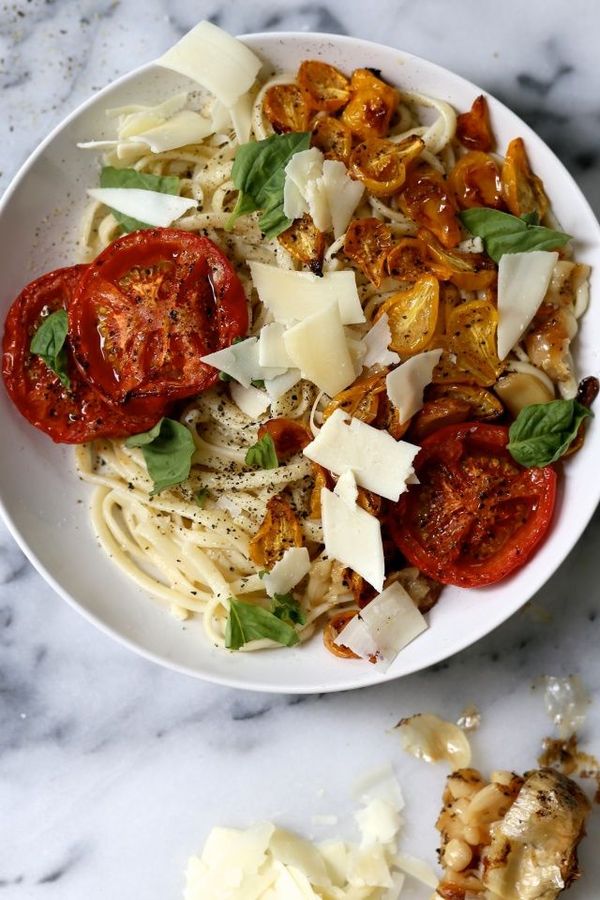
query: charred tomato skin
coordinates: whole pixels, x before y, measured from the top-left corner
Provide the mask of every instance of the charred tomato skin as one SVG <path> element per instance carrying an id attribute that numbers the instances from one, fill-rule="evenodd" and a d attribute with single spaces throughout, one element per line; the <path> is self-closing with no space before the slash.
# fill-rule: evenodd
<path id="1" fill-rule="evenodd" d="M 388 522 L 393 539 L 406 558 L 427 575 L 443 583 L 464 587 L 481 587 L 497 583 L 525 564 L 537 549 L 551 525 L 556 496 L 557 474 L 551 466 L 525 469 L 515 462 L 507 451 L 508 427 L 481 422 L 468 422 L 442 428 L 425 438 L 415 462 L 415 471 L 420 483 L 409 487 L 392 510 Z"/>

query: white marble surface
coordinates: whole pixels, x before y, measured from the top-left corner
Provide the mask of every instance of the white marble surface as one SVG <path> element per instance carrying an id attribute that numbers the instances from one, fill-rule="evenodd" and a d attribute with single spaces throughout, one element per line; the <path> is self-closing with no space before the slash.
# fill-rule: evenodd
<path id="1" fill-rule="evenodd" d="M 484 721 L 474 740 L 478 765 L 521 769 L 531 766 L 550 725 L 533 682 L 539 675 L 579 672 L 595 698 L 600 686 L 600 606 L 597 553 L 600 523 L 597 517 L 565 564 L 529 607 L 485 640 L 441 666 L 396 683 L 351 694 L 307 697 L 263 696 L 216 688 L 164 671 L 112 644 L 61 602 L 32 569 L 3 528 L 0 535 L 0 900 L 178 898 L 185 858 L 201 844 L 212 823 L 242 825 L 267 816 L 310 833 L 312 814 L 347 811 L 351 781 L 367 767 L 393 760 L 407 795 L 406 849 L 433 860 L 436 843 L 432 825 L 444 774 L 403 756 L 396 736 L 388 730 L 402 716 L 427 709 L 454 718 L 466 702 L 477 702 Z M 327 0 L 324 4 L 260 0 L 253 2 L 66 0 L 20 0 L 0 7 L 0 168 L 3 186 L 51 127 L 93 91 L 121 73 L 157 55 L 200 18 L 210 17 L 233 32 L 304 29 L 342 32 L 392 44 L 453 68 L 503 99 L 534 126 L 562 158 L 600 212 L 600 72 L 597 43 L 600 14 L 595 0 L 572 0 L 568 3 L 510 0 L 494 5 L 476 1 Z M 581 858 L 586 877 L 569 892 L 573 900 L 591 900 L 599 895 L 598 814 L 593 815 Z M 600 753 L 600 703 L 594 699 L 581 739 L 590 751 Z"/>

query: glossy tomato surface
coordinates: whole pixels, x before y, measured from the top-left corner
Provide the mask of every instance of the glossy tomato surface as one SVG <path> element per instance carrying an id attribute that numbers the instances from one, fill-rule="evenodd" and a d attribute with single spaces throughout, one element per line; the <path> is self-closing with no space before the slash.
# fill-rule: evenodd
<path id="1" fill-rule="evenodd" d="M 101 437 L 120 437 L 147 430 L 158 420 L 161 412 L 132 410 L 127 404 L 119 409 L 107 404 L 103 398 L 82 376 L 74 361 L 68 338 L 65 345 L 70 386 L 65 387 L 58 376 L 40 357 L 30 352 L 30 345 L 33 335 L 48 315 L 60 309 L 68 309 L 77 286 L 87 267 L 73 266 L 49 272 L 27 285 L 11 305 L 6 321 L 3 342 L 3 378 L 9 395 L 21 413 L 30 423 L 50 436 L 57 443 L 81 443 Z"/>
<path id="2" fill-rule="evenodd" d="M 552 467 L 524 469 L 507 452 L 508 430 L 505 426 L 475 422 L 445 427 L 426 437 L 415 461 L 415 470 L 420 484 L 411 486 L 395 507 L 390 517 L 389 526 L 395 541 L 408 560 L 426 574 L 443 583 L 466 587 L 478 587 L 496 583 L 524 564 L 536 550 L 550 526 L 556 497 L 556 473 Z"/>
<path id="3" fill-rule="evenodd" d="M 78 284 L 69 312 L 69 328 L 78 365 L 89 381 L 113 404 L 132 398 L 145 399 L 156 397 L 175 399 L 191 396 L 213 385 L 218 377 L 217 369 L 200 362 L 202 356 L 231 344 L 234 338 L 245 334 L 248 326 L 247 304 L 242 285 L 227 258 L 217 246 L 206 237 L 174 229 L 159 228 L 134 232 L 114 241 L 91 263 Z"/>

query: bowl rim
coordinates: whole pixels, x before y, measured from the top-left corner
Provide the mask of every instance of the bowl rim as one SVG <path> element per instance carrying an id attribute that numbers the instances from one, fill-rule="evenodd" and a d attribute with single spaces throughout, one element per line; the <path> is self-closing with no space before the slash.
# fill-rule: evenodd
<path id="1" fill-rule="evenodd" d="M 286 687 L 285 694 L 303 694 L 326 693 L 366 688 L 411 675 L 451 658 L 490 634 L 526 604 L 566 560 L 588 526 L 600 501 L 600 480 L 595 492 L 586 491 L 580 506 L 579 522 L 562 546 L 562 553 L 530 583 L 529 595 L 516 607 L 511 607 L 495 621 L 492 627 L 483 631 L 476 637 L 457 638 L 450 653 L 441 648 L 438 658 L 421 667 L 418 663 L 400 674 L 390 670 L 377 672 L 375 667 L 348 678 L 333 685 L 319 682 L 302 683 Z M 4 499 L 0 493 L 0 512 L 10 534 L 29 561 L 53 590 L 84 618 L 107 636 L 136 654 L 162 667 L 190 677 L 227 687 L 276 694 L 283 693 L 278 685 L 210 672 L 202 672 L 148 649 L 104 622 L 84 606 L 59 583 L 28 544 L 6 507 Z M 333 44 L 386 52 L 396 51 L 405 58 L 425 67 L 443 79 L 450 77 L 475 94 L 485 93 L 502 112 L 518 118 L 524 129 L 534 137 L 559 167 L 563 179 L 578 196 L 579 201 L 586 207 L 595 226 L 595 238 L 600 246 L 600 225 L 588 199 L 562 161 L 538 134 L 510 108 L 489 91 L 485 91 L 465 77 L 439 64 L 400 48 L 352 36 L 320 32 L 273 31 L 245 33 L 238 36 L 240 40 L 253 44 L 303 40 L 309 43 L 329 41 Z M 113 80 L 81 102 L 56 125 L 19 167 L 0 198 L 0 217 L 31 167 L 41 157 L 57 135 L 84 111 L 94 105 L 115 88 L 122 86 L 157 67 L 154 60 L 143 64 Z"/>

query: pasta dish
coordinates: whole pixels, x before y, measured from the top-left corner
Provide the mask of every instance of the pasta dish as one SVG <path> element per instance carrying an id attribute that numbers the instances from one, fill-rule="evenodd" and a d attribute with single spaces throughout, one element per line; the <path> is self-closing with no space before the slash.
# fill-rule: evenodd
<path id="1" fill-rule="evenodd" d="M 324 60 L 304 60 L 296 72 L 268 73 L 250 49 L 209 23 L 201 23 L 157 62 L 190 80 L 190 88 L 153 106 L 137 104 L 106 111 L 109 135 L 79 146 L 102 155 L 99 186 L 89 185 L 78 264 L 43 275 L 24 288 L 6 316 L 3 364 L 5 386 L 22 415 L 56 441 L 74 444 L 78 471 L 93 487 L 91 517 L 100 545 L 125 574 L 179 619 L 199 616 L 211 644 L 236 652 L 295 646 L 322 630 L 326 648 L 343 659 L 361 658 L 385 666 L 427 627 L 426 617 L 446 584 L 479 589 L 509 576 L 535 552 L 551 524 L 561 459 L 581 449 L 598 386 L 596 378 L 579 379 L 570 349 L 588 302 L 588 267 L 576 262 L 520 136 L 499 153 L 485 96 L 460 114 L 444 101 L 388 83 L 384 73 L 367 68 L 343 73 Z"/>

